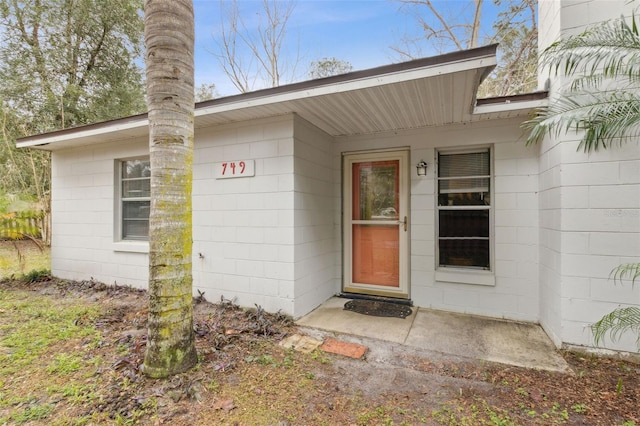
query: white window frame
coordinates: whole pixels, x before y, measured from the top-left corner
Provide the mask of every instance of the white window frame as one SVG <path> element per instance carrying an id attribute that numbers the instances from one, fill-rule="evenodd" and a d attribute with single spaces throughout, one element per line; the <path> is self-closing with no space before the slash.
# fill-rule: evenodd
<path id="1" fill-rule="evenodd" d="M 469 284 L 486 285 L 491 286 L 495 285 L 494 248 L 495 236 L 494 215 L 495 204 L 494 189 L 494 174 L 493 147 L 481 145 L 473 148 L 457 149 L 444 149 L 436 150 L 435 157 L 436 167 L 439 167 L 438 161 L 440 154 L 449 155 L 489 152 L 489 191 L 490 202 L 489 206 L 440 206 L 438 200 L 440 194 L 439 181 L 439 168 L 436 170 L 435 195 L 435 277 L 436 281 Z M 489 210 L 489 265 L 488 269 L 477 267 L 467 267 L 447 265 L 440 265 L 440 211 L 445 210 Z"/>
<path id="2" fill-rule="evenodd" d="M 144 161 L 149 161 L 149 156 L 136 157 L 119 159 L 115 161 L 114 173 L 115 177 L 114 181 L 114 198 L 115 204 L 114 209 L 115 213 L 114 224 L 114 245 L 113 249 L 117 251 L 142 252 L 148 252 L 148 237 L 136 239 L 130 238 L 124 238 L 123 233 L 123 203 L 126 201 L 150 201 L 150 197 L 123 198 L 123 183 L 126 179 L 122 178 L 122 170 L 123 166 L 126 162 L 139 160 Z"/>

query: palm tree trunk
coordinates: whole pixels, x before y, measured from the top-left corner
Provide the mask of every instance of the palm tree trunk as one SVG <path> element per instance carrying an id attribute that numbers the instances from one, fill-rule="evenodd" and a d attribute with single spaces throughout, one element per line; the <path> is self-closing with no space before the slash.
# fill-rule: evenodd
<path id="1" fill-rule="evenodd" d="M 198 362 L 194 342 L 192 306 L 192 175 L 194 124 L 194 22 L 192 0 L 145 0 L 145 19 L 146 70 L 150 133 L 151 197 L 149 240 L 149 325 L 147 346 L 143 368 L 145 374 L 151 377 L 165 377 L 188 370 Z"/>

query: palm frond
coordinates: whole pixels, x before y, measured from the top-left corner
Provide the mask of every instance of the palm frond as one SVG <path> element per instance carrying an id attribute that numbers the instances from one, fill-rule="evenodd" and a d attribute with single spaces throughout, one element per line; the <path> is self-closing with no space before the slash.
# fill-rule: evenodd
<path id="1" fill-rule="evenodd" d="M 636 90 L 585 92 L 581 91 L 567 94 L 553 101 L 548 107 L 539 111 L 537 116 L 523 123 L 523 128 L 530 132 L 526 141 L 527 145 L 538 142 L 547 134 L 558 136 L 562 132 L 576 131 L 576 133 L 583 132 L 578 149 L 582 148 L 586 152 L 608 147 L 615 141 L 622 143 L 640 135 L 640 91 Z"/>
<path id="2" fill-rule="evenodd" d="M 627 264 L 622 264 L 613 269 L 610 274 L 609 278 L 614 280 L 614 282 L 620 281 L 621 284 L 623 279 L 631 279 L 633 285 L 640 276 L 640 263 L 629 263 Z"/>
<path id="3" fill-rule="evenodd" d="M 550 70 L 556 73 L 562 72 L 567 75 L 583 74 L 588 75 L 601 74 L 606 77 L 616 77 L 625 76 L 636 80 L 640 74 L 640 35 L 636 23 L 635 16 L 632 16 L 630 26 L 623 17 L 615 20 L 604 22 L 589 28 L 581 34 L 564 39 L 552 44 L 541 55 L 541 65 L 550 66 Z"/>
<path id="4" fill-rule="evenodd" d="M 571 83 L 570 91 L 595 91 L 605 89 L 616 83 L 618 90 L 623 90 L 627 88 L 636 89 L 640 86 L 640 74 L 636 75 L 620 77 L 614 78 L 610 76 L 606 76 L 600 73 L 574 77 Z"/>
<path id="5" fill-rule="evenodd" d="M 627 307 L 616 309 L 603 317 L 597 322 L 591 325 L 590 328 L 593 334 L 595 344 L 599 345 L 603 343 L 606 336 L 608 335 L 610 339 L 614 342 L 618 341 L 625 332 L 630 331 L 637 335 L 636 344 L 640 350 L 640 307 Z"/>
<path id="6" fill-rule="evenodd" d="M 614 142 L 623 143 L 640 135 L 640 35 L 634 15 L 628 24 L 623 17 L 590 27 L 581 34 L 558 41 L 547 48 L 542 54 L 541 64 L 557 74 L 563 73 L 574 78 L 570 87 L 547 107 L 538 111 L 536 117 L 523 123 L 523 128 L 528 130 L 527 145 L 538 142 L 547 134 L 558 136 L 561 132 L 574 131 L 583 133 L 578 147 L 586 152 L 611 146 Z"/>

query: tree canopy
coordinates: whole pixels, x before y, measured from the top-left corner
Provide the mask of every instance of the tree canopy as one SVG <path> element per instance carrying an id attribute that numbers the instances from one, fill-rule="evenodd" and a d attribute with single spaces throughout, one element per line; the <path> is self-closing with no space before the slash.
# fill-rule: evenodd
<path id="1" fill-rule="evenodd" d="M 498 64 L 495 70 L 481 86 L 479 96 L 483 97 L 508 95 L 529 92 L 537 87 L 537 0 L 492 0 L 493 4 L 499 11 L 495 18 L 483 12 L 489 2 L 482 0 L 469 0 L 457 2 L 458 7 L 451 7 L 451 3 L 428 0 L 394 0 L 400 3 L 400 11 L 413 16 L 420 30 L 412 36 L 405 34 L 397 45 L 391 47 L 398 57 L 403 60 L 426 56 L 426 52 L 434 50 L 439 53 L 473 48 L 483 45 L 498 43 Z"/>
<path id="2" fill-rule="evenodd" d="M 129 115 L 145 110 L 141 70 L 136 61 L 141 55 L 143 29 L 140 0 L 114 0 L 107 2 L 96 0 L 57 0 L 22 2 L 15 0 L 3 0 L 0 4 L 0 16 L 4 48 L 0 54 L 0 89 L 3 101 L 24 119 L 30 119 L 26 131 L 30 133 L 47 131 Z"/>
<path id="3" fill-rule="evenodd" d="M 310 66 L 309 77 L 313 79 L 322 78 L 347 73 L 352 71 L 353 67 L 350 62 L 338 59 L 334 57 L 328 58 L 326 57 L 319 60 L 311 62 Z"/>
<path id="4" fill-rule="evenodd" d="M 136 114 L 146 110 L 142 72 L 138 63 L 141 57 L 143 28 L 141 0 L 35 0 L 27 2 L 15 0 L 0 0 L 0 35 L 3 47 L 0 51 L 0 192 L 28 194 L 43 201 L 49 188 L 48 153 L 14 149 L 14 141 L 18 137 Z"/>

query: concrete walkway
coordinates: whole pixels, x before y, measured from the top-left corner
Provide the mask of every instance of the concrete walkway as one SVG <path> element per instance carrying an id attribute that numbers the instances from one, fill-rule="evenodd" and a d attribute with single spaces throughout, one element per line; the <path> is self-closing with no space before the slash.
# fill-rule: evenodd
<path id="1" fill-rule="evenodd" d="M 568 371 L 569 367 L 540 326 L 533 324 L 521 323 L 412 307 L 413 314 L 405 319 L 369 316 L 344 310 L 344 305 L 349 299 L 334 297 L 306 316 L 296 321 L 297 325 L 330 332 L 376 339 L 430 351 L 462 357 L 478 359 L 522 367 L 554 371 Z"/>

